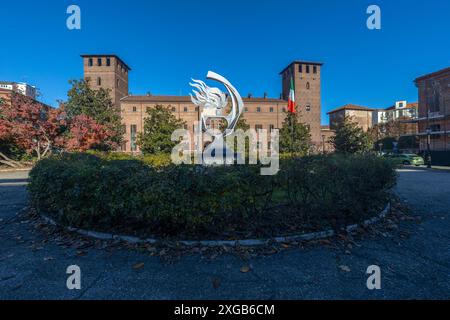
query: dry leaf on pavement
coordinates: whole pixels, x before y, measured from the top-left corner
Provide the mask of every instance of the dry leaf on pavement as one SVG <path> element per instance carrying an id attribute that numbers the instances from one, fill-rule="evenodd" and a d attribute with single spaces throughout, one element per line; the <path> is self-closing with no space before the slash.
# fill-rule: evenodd
<path id="1" fill-rule="evenodd" d="M 250 267 L 248 265 L 246 265 L 244 266 L 239 270 L 243 273 L 246 273 L 250 271 Z"/>
<path id="2" fill-rule="evenodd" d="M 339 267 L 342 271 L 346 272 L 350 272 L 351 270 L 348 266 L 344 265 L 340 265 Z"/>
<path id="3" fill-rule="evenodd" d="M 143 263 L 137 263 L 139 264 L 135 264 L 133 267 L 134 270 L 135 268 L 135 270 L 143 268 L 145 264 Z"/>

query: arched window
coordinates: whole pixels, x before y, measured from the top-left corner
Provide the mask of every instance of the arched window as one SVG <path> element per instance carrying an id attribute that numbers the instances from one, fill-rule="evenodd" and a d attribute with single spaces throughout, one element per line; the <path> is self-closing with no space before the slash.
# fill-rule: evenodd
<path id="1" fill-rule="evenodd" d="M 310 84 L 308 81 L 306 84 L 306 89 L 309 90 L 310 88 Z"/>
<path id="2" fill-rule="evenodd" d="M 309 105 L 306 106 L 306 110 L 308 113 L 311 109 L 311 106 Z"/>

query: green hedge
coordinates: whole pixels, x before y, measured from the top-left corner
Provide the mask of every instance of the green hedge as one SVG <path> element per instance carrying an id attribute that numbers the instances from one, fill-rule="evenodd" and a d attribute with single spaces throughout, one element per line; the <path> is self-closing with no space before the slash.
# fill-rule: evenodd
<path id="1" fill-rule="evenodd" d="M 159 168 L 167 166 L 171 164 L 171 158 L 170 154 L 141 155 L 132 155 L 127 153 L 119 152 L 109 152 L 95 151 L 91 150 L 86 153 L 92 155 L 93 155 L 105 160 L 137 160 L 142 162 L 153 167 Z"/>
<path id="2" fill-rule="evenodd" d="M 263 236 L 322 228 L 326 226 L 338 227 L 350 223 L 358 222 L 377 212 L 386 202 L 391 187 L 395 184 L 396 174 L 391 164 L 381 158 L 370 156 L 315 156 L 303 158 L 280 160 L 281 171 L 275 176 L 261 176 L 259 165 L 245 165 L 208 167 L 193 165 L 175 165 L 152 166 L 146 158 L 120 159 L 120 153 L 110 157 L 85 154 L 65 154 L 40 161 L 31 172 L 29 188 L 31 200 L 34 206 L 50 215 L 62 224 L 105 231 L 125 232 L 141 235 L 156 235 L 164 237 L 211 238 Z"/>

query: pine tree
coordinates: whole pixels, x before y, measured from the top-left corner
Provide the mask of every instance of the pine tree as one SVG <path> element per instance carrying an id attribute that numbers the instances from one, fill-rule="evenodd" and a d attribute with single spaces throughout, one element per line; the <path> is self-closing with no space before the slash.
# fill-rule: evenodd
<path id="1" fill-rule="evenodd" d="M 302 156 L 308 154 L 310 150 L 311 146 L 311 136 L 309 127 L 299 121 L 297 112 L 288 112 L 282 125 L 280 132 L 280 153 L 293 153 L 298 154 Z"/>
<path id="2" fill-rule="evenodd" d="M 349 154 L 358 153 L 364 153 L 368 152 L 373 149 L 373 140 L 370 134 L 366 132 L 361 128 L 359 127 L 357 123 L 353 122 L 351 117 L 346 116 L 341 124 L 337 128 L 334 136 L 330 138 L 330 142 L 334 147 L 334 148 L 337 153 Z"/>

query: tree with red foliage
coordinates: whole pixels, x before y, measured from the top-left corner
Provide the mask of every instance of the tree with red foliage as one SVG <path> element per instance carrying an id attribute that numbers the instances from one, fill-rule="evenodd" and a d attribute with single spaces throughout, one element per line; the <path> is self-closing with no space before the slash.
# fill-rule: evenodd
<path id="1" fill-rule="evenodd" d="M 13 92 L 9 102 L 3 101 L 1 106 L 0 139 L 8 139 L 18 146 L 24 149 L 28 154 L 37 156 L 40 159 L 48 154 L 58 141 L 62 128 L 66 121 L 60 117 L 61 111 L 42 104 L 29 97 Z"/>
<path id="2" fill-rule="evenodd" d="M 64 144 L 66 151 L 85 151 L 105 144 L 105 142 L 110 141 L 111 136 L 114 134 L 107 126 L 100 124 L 93 119 L 86 115 L 81 114 L 73 117 L 69 120 L 67 135 L 65 137 Z M 112 145 L 109 147 L 116 147 Z"/>

